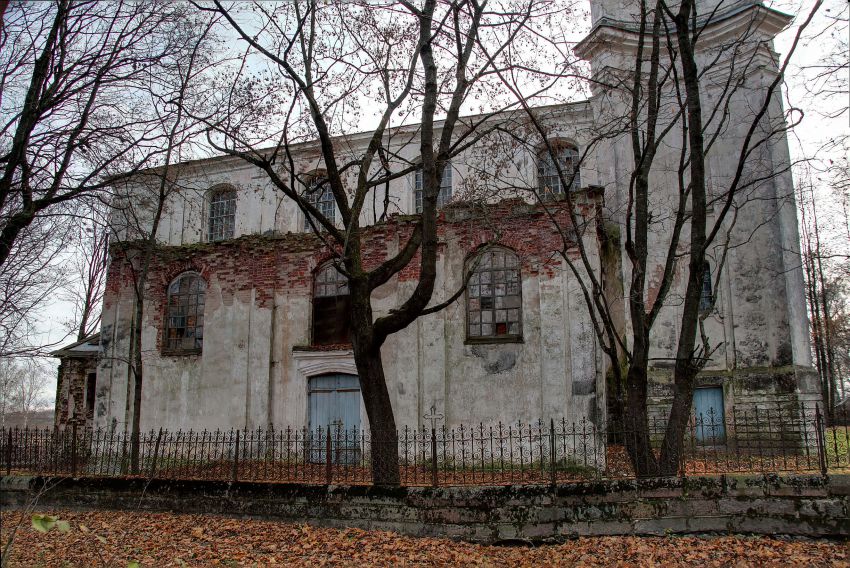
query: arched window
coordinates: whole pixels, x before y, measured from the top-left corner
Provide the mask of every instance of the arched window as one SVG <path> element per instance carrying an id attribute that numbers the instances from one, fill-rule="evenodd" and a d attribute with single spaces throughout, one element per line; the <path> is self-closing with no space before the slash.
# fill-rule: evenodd
<path id="1" fill-rule="evenodd" d="M 437 199 L 437 208 L 442 207 L 452 199 L 452 167 L 450 162 L 445 165 L 441 181 L 440 188 Z M 415 213 L 421 213 L 423 209 L 423 170 L 420 168 L 414 172 L 414 189 Z"/>
<path id="2" fill-rule="evenodd" d="M 333 224 L 335 224 L 335 215 L 336 205 L 332 190 L 325 177 L 318 176 L 311 179 L 303 195 L 310 204 L 317 208 L 320 213 Z M 312 228 L 309 215 L 305 215 L 304 229 L 309 230 Z M 314 218 L 313 220 L 317 228 L 321 231 L 322 225 Z"/>
<path id="3" fill-rule="evenodd" d="M 519 259 L 513 251 L 500 247 L 490 249 L 469 261 L 470 268 L 478 260 L 467 287 L 467 335 L 469 339 L 514 340 L 522 338 L 522 304 Z"/>
<path id="4" fill-rule="evenodd" d="M 202 350 L 204 315 L 205 293 L 206 284 L 199 274 L 192 272 L 187 272 L 177 277 L 168 287 L 167 297 L 165 337 L 163 348 L 167 353 L 198 353 Z"/>
<path id="5" fill-rule="evenodd" d="M 213 191 L 210 195 L 209 204 L 208 231 L 208 240 L 211 242 L 233 238 L 234 234 L 236 202 L 236 191 L 231 188 L 227 188 Z"/>
<path id="6" fill-rule="evenodd" d="M 544 199 L 553 197 L 557 195 L 563 195 L 564 191 L 552 154 L 547 150 L 543 150 L 538 156 L 538 187 L 539 195 Z M 577 191 L 581 185 L 579 170 L 579 153 L 577 148 L 568 144 L 554 144 L 553 149 L 561 166 L 565 181 L 570 182 L 570 176 L 572 180 L 570 186 L 570 191 Z"/>
<path id="7" fill-rule="evenodd" d="M 313 311 L 312 344 L 317 345 L 342 344 L 350 342 L 350 300 L 348 283 L 346 278 L 331 261 L 326 263 L 316 270 L 314 278 L 313 293 Z"/>

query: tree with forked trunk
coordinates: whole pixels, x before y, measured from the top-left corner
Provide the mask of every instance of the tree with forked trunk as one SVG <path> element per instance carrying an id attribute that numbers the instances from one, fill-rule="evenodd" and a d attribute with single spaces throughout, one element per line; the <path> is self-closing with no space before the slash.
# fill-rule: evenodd
<path id="1" fill-rule="evenodd" d="M 582 165 L 602 146 L 613 152 L 619 144 L 631 165 L 624 169 L 623 191 L 604 200 L 599 209 L 600 247 L 612 251 L 616 261 L 598 274 L 582 240 L 565 239 L 560 255 L 581 286 L 599 344 L 608 361 L 608 381 L 612 382 L 609 428 L 622 431 L 633 468 L 638 476 L 675 475 L 679 472 L 697 376 L 719 347 L 705 329 L 717 298 L 704 290 L 717 290 L 729 250 L 748 240 L 759 228 L 742 237 L 737 216 L 765 199 L 757 189 L 789 175 L 790 161 L 779 167 L 764 156 L 773 146 L 785 145 L 786 131 L 800 119 L 793 108 L 786 118 L 779 102 L 782 77 L 806 27 L 821 5 L 817 1 L 798 29 L 792 47 L 781 62 L 773 60 L 770 46 L 773 32 L 762 30 L 777 25 L 763 8 L 754 8 L 736 30 L 720 40 L 710 38 L 712 25 L 727 16 L 724 3 L 700 12 L 704 4 L 694 0 L 633 2 L 634 22 L 601 23 L 579 49 L 599 66 L 590 79 L 596 106 L 596 123 L 577 162 L 562 162 L 557 139 L 511 73 L 498 74 L 525 112 L 523 129 L 509 135 L 516 141 L 542 149 L 556 167 L 561 187 L 569 188 Z M 672 405 L 666 419 L 659 451 L 654 450 L 649 412 L 650 356 L 654 334 L 672 305 L 679 309 L 672 320 L 676 333 L 672 362 Z M 605 42 L 622 42 L 623 49 L 595 60 L 596 50 Z M 708 175 L 708 161 L 725 154 L 723 175 Z M 794 200 L 790 186 L 785 193 L 772 196 L 778 210 Z M 577 226 L 573 205 L 574 194 L 564 193 L 573 226 Z M 581 249 L 578 257 L 567 253 L 574 243 Z M 561 71 L 565 80 L 574 77 L 571 68 Z M 528 189 L 546 204 L 538 187 Z M 617 29 L 615 37 L 605 37 L 606 29 Z M 769 74 L 760 77 L 761 68 L 771 69 Z M 616 277 L 622 265 L 623 279 Z"/>
<path id="2" fill-rule="evenodd" d="M 302 210 L 309 225 L 335 256 L 337 267 L 347 280 L 350 296 L 351 338 L 363 399 L 371 430 L 373 481 L 378 484 L 398 484 L 399 478 L 396 424 L 380 350 L 389 336 L 404 329 L 421 316 L 444 308 L 447 302 L 430 306 L 436 282 L 438 249 L 437 222 L 440 181 L 449 161 L 495 129 L 504 106 L 493 93 L 503 53 L 538 41 L 534 28 L 536 21 L 551 15 L 549 2 L 517 2 L 495 8 L 476 0 L 447 1 L 427 0 L 422 3 L 320 3 L 315 1 L 255 6 L 250 10 L 234 9 L 216 1 L 213 7 L 198 2 L 199 9 L 215 9 L 230 25 L 245 46 L 244 64 L 227 82 L 231 87 L 206 116 L 212 144 L 223 153 L 241 158 L 265 172 L 272 185 Z M 386 217 L 388 202 L 380 193 L 391 181 L 411 174 L 420 168 L 422 173 L 422 209 L 412 233 L 397 253 L 371 267 L 364 258 L 366 205 L 383 201 Z M 409 266 L 415 266 L 419 280 L 405 301 L 385 315 L 373 314 L 372 293 Z M 349 151 L 344 136 L 363 113 L 370 113 L 374 123 L 363 151 Z M 317 139 L 320 152 L 311 170 L 305 171 L 292 151 L 296 143 Z M 319 209 L 316 195 L 332 195 L 334 214 Z M 416 158 L 401 158 L 399 147 L 416 147 Z M 474 108 L 483 112 L 471 119 L 460 118 L 462 111 Z M 408 129 L 391 129 L 391 121 L 417 123 Z M 270 69 L 267 76 L 244 71 L 262 65 Z M 256 125 L 270 125 L 262 137 Z"/>

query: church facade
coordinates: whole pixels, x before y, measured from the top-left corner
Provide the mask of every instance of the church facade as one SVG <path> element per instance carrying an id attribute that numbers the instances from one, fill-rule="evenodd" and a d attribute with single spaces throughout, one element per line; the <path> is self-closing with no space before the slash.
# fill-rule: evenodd
<path id="1" fill-rule="evenodd" d="M 589 100 L 536 110 L 557 142 L 558 159 L 575 170 L 572 187 L 562 188 L 547 154 L 530 144 L 493 157 L 494 145 L 469 149 L 446 168 L 440 198 L 438 280 L 433 303 L 442 302 L 462 285 L 465 271 L 473 270 L 465 293 L 443 311 L 423 317 L 388 339 L 382 352 L 397 424 L 422 427 L 426 413 L 439 412 L 447 425 L 549 420 L 605 422 L 610 385 L 606 380 L 608 362 L 597 344 L 582 289 L 561 255 L 577 255 L 579 238 L 599 275 L 605 270 L 613 287 L 629 275 L 623 232 L 631 162 L 629 142 L 623 137 L 592 143 L 608 113 L 625 113 L 621 102 L 598 86 Z M 170 196 L 157 235 L 159 246 L 147 279 L 142 331 L 144 375 L 141 402 L 141 429 L 316 428 L 338 423 L 347 428 L 368 428 L 348 334 L 347 285 L 302 211 L 274 190 L 264 173 L 237 158 L 220 157 L 179 164 L 180 189 Z M 697 401 L 722 414 L 734 407 L 800 403 L 820 399 L 812 368 L 787 141 L 781 137 L 761 150 L 758 168 L 766 166 L 775 174 L 751 184 L 749 202 L 736 216 L 720 279 L 708 281 L 704 294 L 712 301 L 704 326 L 717 348 L 699 379 Z M 134 386 L 128 358 L 135 301 L 130 263 L 115 250 L 107 279 L 91 425 L 129 431 L 133 414 Z M 707 46 L 741 27 L 756 31 L 759 67 L 751 73 L 739 107 L 708 162 L 712 183 L 720 187 L 732 172 L 748 97 L 762 96 L 776 68 L 770 42 L 789 17 L 752 3 L 719 7 L 705 33 Z M 410 233 L 421 205 L 421 179 L 416 173 L 391 181 L 364 215 L 367 255 L 379 260 L 395 253 Z M 615 19 L 626 7 L 597 1 L 593 6 L 594 28 L 576 51 L 590 62 L 597 78 L 628 66 L 631 24 Z M 669 398 L 679 305 L 673 301 L 662 311 L 652 339 L 651 398 L 661 412 Z M 416 284 L 415 262 L 372 294 L 377 316 L 401 304 Z M 674 167 L 653 174 L 654 206 L 662 212 L 677 191 Z M 316 143 L 292 148 L 299 172 L 322 171 L 321 156 Z M 661 219 L 650 238 L 651 262 L 661 264 L 670 229 Z M 413 126 L 392 153 L 415 162 L 418 147 Z M 313 194 L 317 206 L 329 216 L 335 215 L 332 197 L 321 190 Z M 561 195 L 570 192 L 580 226 L 571 227 Z M 368 141 L 368 134 L 338 140 L 354 154 Z M 675 165 L 680 150 L 663 145 L 658 160 Z M 540 203 L 521 190 L 549 192 L 551 199 Z M 783 120 L 781 104 L 777 96 L 769 120 Z M 501 172 L 484 184 L 481 173 L 490 169 Z M 649 287 L 659 286 L 657 269 L 649 275 Z M 476 198 L 486 187 L 495 187 L 484 200 Z M 709 261 L 709 273 L 720 260 L 720 252 Z M 673 288 L 682 289 L 680 273 Z"/>

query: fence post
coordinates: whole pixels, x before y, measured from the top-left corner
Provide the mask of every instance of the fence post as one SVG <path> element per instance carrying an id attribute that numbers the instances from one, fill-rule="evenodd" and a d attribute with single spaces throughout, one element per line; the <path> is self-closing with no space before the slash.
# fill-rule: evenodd
<path id="1" fill-rule="evenodd" d="M 330 425 L 328 425 L 326 430 L 325 451 L 325 480 L 327 485 L 330 485 L 332 481 L 332 454 L 331 431 Z"/>
<path id="2" fill-rule="evenodd" d="M 819 461 L 821 473 L 823 476 L 827 476 L 827 466 L 825 442 L 824 424 L 822 415 L 820 409 L 820 405 L 816 405 L 816 413 L 815 417 L 816 435 Z"/>
<path id="3" fill-rule="evenodd" d="M 232 481 L 235 482 L 238 480 L 238 462 L 240 438 L 240 432 L 237 428 L 236 435 L 233 463 L 232 470 Z"/>
<path id="4" fill-rule="evenodd" d="M 553 488 L 556 486 L 556 451 L 555 434 L 554 419 L 550 417 L 550 433 L 549 437 L 550 465 L 550 481 Z"/>
<path id="5" fill-rule="evenodd" d="M 77 462 L 77 425 L 75 422 L 72 426 L 71 457 L 71 476 L 76 478 L 78 465 Z"/>
<path id="6" fill-rule="evenodd" d="M 8 430 L 8 434 L 6 452 L 6 465 L 7 463 L 6 472 L 7 475 L 11 475 L 12 457 L 12 444 L 13 442 L 12 429 L 11 426 Z"/>
<path id="7" fill-rule="evenodd" d="M 437 451 L 436 429 L 432 424 L 431 433 L 431 476 L 432 486 L 437 487 L 438 485 Z"/>
<path id="8" fill-rule="evenodd" d="M 160 428 L 156 442 L 152 459 L 152 463 L 150 475 L 150 479 L 154 477 L 156 473 L 156 468 L 159 449 L 163 432 L 162 428 Z"/>

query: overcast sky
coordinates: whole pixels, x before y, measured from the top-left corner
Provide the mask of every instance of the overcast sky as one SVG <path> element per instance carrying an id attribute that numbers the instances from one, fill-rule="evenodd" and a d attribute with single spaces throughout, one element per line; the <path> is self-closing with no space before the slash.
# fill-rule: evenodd
<path id="1" fill-rule="evenodd" d="M 820 65 L 830 51 L 836 54 L 837 46 L 836 39 L 827 34 L 812 39 L 813 32 L 824 29 L 830 18 L 842 16 L 845 22 L 843 32 L 844 46 L 849 40 L 846 22 L 850 5 L 847 0 L 825 0 L 821 13 L 813 23 L 806 39 L 798 49 L 792 71 L 786 75 L 786 109 L 788 99 L 805 113 L 802 124 L 788 137 L 792 159 L 797 160 L 812 156 L 815 149 L 820 148 L 831 138 L 850 135 L 850 113 L 846 110 L 850 104 L 850 92 L 826 102 L 814 99 L 807 91 L 806 86 L 811 85 L 816 66 Z M 796 32 L 797 27 L 814 4 L 814 0 L 796 1 L 778 0 L 767 4 L 784 12 L 798 15 L 793 24 L 776 39 L 776 49 L 782 57 L 787 53 Z M 43 311 L 40 327 L 43 333 L 41 344 L 60 341 L 66 332 L 61 323 L 71 311 L 70 305 L 57 301 Z M 821 187 L 818 191 L 819 202 L 824 204 L 824 215 L 843 215 L 842 207 L 828 206 L 834 199 L 827 187 Z M 827 160 L 840 158 L 843 150 L 833 149 L 830 153 L 821 152 L 818 157 L 821 164 Z M 55 380 L 46 387 L 45 395 L 52 399 L 56 388 Z M 823 115 L 843 111 L 839 118 L 827 119 Z M 49 363 L 54 370 L 59 361 L 51 359 Z M 844 62 L 850 55 L 843 52 Z M 74 340 L 70 336 L 68 343 Z"/>

